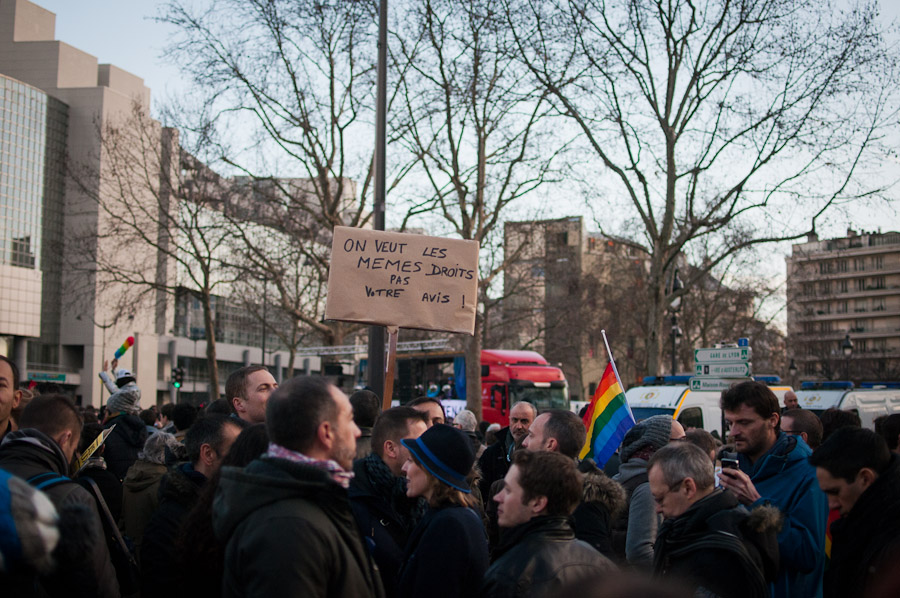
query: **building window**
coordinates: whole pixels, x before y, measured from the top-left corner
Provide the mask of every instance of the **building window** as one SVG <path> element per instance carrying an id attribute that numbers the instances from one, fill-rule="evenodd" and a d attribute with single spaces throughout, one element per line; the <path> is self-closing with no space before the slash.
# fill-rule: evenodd
<path id="1" fill-rule="evenodd" d="M 844 273 L 849 271 L 848 270 L 849 266 L 848 265 L 848 260 L 840 260 L 837 262 L 838 268 L 838 272 Z"/>
<path id="2" fill-rule="evenodd" d="M 862 319 L 856 319 L 854 326 L 849 332 L 864 332 L 866 329 L 866 321 Z"/>
<path id="3" fill-rule="evenodd" d="M 872 269 L 877 270 L 883 269 L 884 263 L 884 256 L 872 256 Z"/>
<path id="4" fill-rule="evenodd" d="M 865 298 L 860 300 L 856 300 L 854 306 L 854 312 L 858 313 L 867 312 L 866 302 Z"/>
<path id="5" fill-rule="evenodd" d="M 885 311 L 885 298 L 872 298 L 872 311 Z"/>
<path id="6" fill-rule="evenodd" d="M 832 332 L 833 328 L 833 323 L 829 321 L 825 321 L 827 322 L 821 322 L 819 323 L 821 332 L 824 333 Z"/>
<path id="7" fill-rule="evenodd" d="M 841 314 L 849 312 L 848 311 L 848 302 L 846 301 L 840 301 L 837 305 L 837 313 L 841 313 Z"/>
<path id="8" fill-rule="evenodd" d="M 854 258 L 854 270 L 857 271 L 865 271 L 865 258 Z"/>
<path id="9" fill-rule="evenodd" d="M 815 332 L 815 323 L 811 322 L 805 322 L 803 325 L 803 329 L 804 333 L 811 334 Z"/>
<path id="10" fill-rule="evenodd" d="M 813 283 L 803 283 L 803 295 L 808 297 L 815 296 L 815 289 Z"/>
<path id="11" fill-rule="evenodd" d="M 830 282 L 824 281 L 819 283 L 819 291 L 820 295 L 829 295 L 831 291 L 831 287 Z"/>
<path id="12" fill-rule="evenodd" d="M 848 291 L 848 280 L 841 280 L 838 282 L 839 288 L 839 292 L 842 293 L 847 293 Z"/>
<path id="13" fill-rule="evenodd" d="M 830 273 L 832 269 L 831 264 L 833 263 L 824 261 L 819 263 L 819 273 L 822 274 L 826 274 Z"/>
<path id="14" fill-rule="evenodd" d="M 885 289 L 885 276 L 877 276 L 873 278 L 873 289 Z"/>
<path id="15" fill-rule="evenodd" d="M 866 289 L 866 279 L 864 278 L 859 278 L 855 279 L 855 290 L 858 291 L 865 291 Z"/>

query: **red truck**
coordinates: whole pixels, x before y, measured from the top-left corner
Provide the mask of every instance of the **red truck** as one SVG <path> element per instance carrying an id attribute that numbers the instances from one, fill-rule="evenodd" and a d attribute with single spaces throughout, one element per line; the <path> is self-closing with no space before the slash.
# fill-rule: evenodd
<path id="1" fill-rule="evenodd" d="M 543 356 L 533 351 L 493 350 L 483 350 L 481 358 L 482 374 L 482 407 L 484 420 L 506 426 L 509 422 L 509 407 L 522 400 L 532 403 L 540 410 L 552 408 L 569 410 L 568 386 L 563 373 L 558 367 L 549 364 Z"/>
<path id="2" fill-rule="evenodd" d="M 523 400 L 531 402 L 539 409 L 557 408 L 570 409 L 567 383 L 563 373 L 558 367 L 548 364 L 547 360 L 537 352 L 531 351 L 497 350 L 483 350 L 481 356 L 482 394 L 482 419 L 505 426 L 509 424 L 509 410 L 511 405 Z M 410 400 L 426 392 L 429 386 L 433 385 L 435 394 L 443 387 L 441 394 L 442 402 L 449 417 L 465 407 L 465 402 L 462 398 L 465 363 L 463 353 L 424 352 L 397 358 L 397 378 L 395 384 L 395 398 L 398 404 L 405 404 Z M 459 382 L 461 388 L 454 388 L 455 382 Z"/>

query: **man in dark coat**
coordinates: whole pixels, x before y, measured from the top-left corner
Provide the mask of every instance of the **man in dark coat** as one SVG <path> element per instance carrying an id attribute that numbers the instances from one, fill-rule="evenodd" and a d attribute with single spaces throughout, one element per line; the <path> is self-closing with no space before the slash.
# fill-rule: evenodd
<path id="1" fill-rule="evenodd" d="M 497 431 L 497 441 L 485 449 L 478 461 L 478 466 L 482 476 L 479 483 L 482 499 L 487 507 L 491 503 L 490 488 L 493 483 L 503 479 L 509 469 L 513 451 L 525 438 L 532 423 L 537 416 L 537 410 L 532 404 L 523 401 L 515 404 L 510 411 L 510 426 Z"/>
<path id="2" fill-rule="evenodd" d="M 21 429 L 6 435 L 0 448 L 0 468 L 25 480 L 45 492 L 61 514 L 70 507 L 78 507 L 80 512 L 79 528 L 62 527 L 60 545 L 73 547 L 61 554 L 58 548 L 56 555 L 59 565 L 54 574 L 40 580 L 42 590 L 51 595 L 114 597 L 119 596 L 119 587 L 106 544 L 103 540 L 102 524 L 97 506 L 92 496 L 83 488 L 69 479 L 69 466 L 80 439 L 82 418 L 74 404 L 66 396 L 53 394 L 35 397 L 23 411 L 20 423 Z M 33 581 L 28 589 L 6 585 L 4 595 L 29 596 L 36 589 Z"/>
<path id="3" fill-rule="evenodd" d="M 615 570 L 613 563 L 585 542 L 576 539 L 568 518 L 582 498 L 582 482 L 573 460 L 558 453 L 519 451 L 513 455 L 513 464 L 505 477 L 503 489 L 492 499 L 498 503 L 499 524 L 502 530 L 501 543 L 495 552 L 495 560 L 485 575 L 481 595 L 490 598 L 558 596 L 562 588 L 574 583 L 593 578 L 598 574 Z"/>
<path id="4" fill-rule="evenodd" d="M 266 405 L 266 427 L 270 441 L 268 452 L 243 469 L 223 467 L 218 493 L 213 506 L 213 528 L 219 540 L 226 543 L 222 596 L 266 596 L 271 598 L 301 596 L 384 596 L 381 581 L 354 519 L 347 496 L 356 439 L 360 433 L 353 420 L 352 408 L 346 395 L 321 377 L 301 376 L 287 381 L 272 394 Z"/>
<path id="5" fill-rule="evenodd" d="M 831 561 L 825 575 L 825 596 L 852 598 L 865 595 L 882 578 L 892 573 L 900 559 L 900 464 L 897 455 L 890 452 L 884 439 L 868 429 L 847 427 L 835 431 L 809 459 L 815 467 L 819 485 L 828 498 L 830 508 L 839 510 L 841 517 L 831 525 L 832 541 Z"/>
<path id="6" fill-rule="evenodd" d="M 406 479 L 401 468 L 409 457 L 409 452 L 399 440 L 406 438 L 418 438 L 427 428 L 426 415 L 419 411 L 408 407 L 396 407 L 383 412 L 378 418 L 372 430 L 373 450 L 367 457 L 356 460 L 353 465 L 354 477 L 349 486 L 348 495 L 355 519 L 372 552 L 373 557 L 378 567 L 387 595 L 395 595 L 397 575 L 403 562 L 404 548 L 416 524 L 423 514 L 427 506 L 424 500 L 406 497 Z"/>
<path id="7" fill-rule="evenodd" d="M 780 513 L 773 507 L 759 506 L 749 513 L 730 492 L 715 488 L 714 466 L 704 450 L 690 443 L 682 442 L 668 445 L 658 450 L 651 459 L 648 474 L 650 490 L 658 510 L 666 519 L 661 527 L 655 543 L 654 567 L 656 576 L 672 578 L 691 585 L 699 595 L 708 593 L 725 598 L 767 598 L 769 594 L 768 582 L 775 578 L 779 555 L 776 535 L 780 524 Z"/>
<path id="8" fill-rule="evenodd" d="M 141 547 L 141 589 L 143 598 L 165 597 L 171 594 L 173 586 L 179 585 L 177 555 L 175 543 L 179 528 L 190 510 L 194 506 L 205 483 L 219 468 L 224 458 L 245 424 L 241 420 L 218 414 L 200 417 L 188 430 L 184 441 L 190 461 L 174 467 L 161 479 L 159 490 L 160 501 L 144 532 Z"/>

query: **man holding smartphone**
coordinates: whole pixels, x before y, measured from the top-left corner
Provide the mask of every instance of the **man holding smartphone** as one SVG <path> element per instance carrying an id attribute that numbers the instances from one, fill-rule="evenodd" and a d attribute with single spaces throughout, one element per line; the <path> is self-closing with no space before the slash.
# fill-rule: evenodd
<path id="1" fill-rule="evenodd" d="M 749 380 L 733 386 L 722 394 L 720 405 L 730 428 L 730 437 L 738 454 L 738 469 L 723 466 L 720 476 L 721 485 L 732 492 L 741 503 L 749 507 L 769 503 L 779 508 L 784 516 L 784 525 L 778 536 L 780 556 L 780 572 L 772 588 L 772 598 L 821 598 L 823 587 L 825 529 L 827 518 L 827 501 L 817 482 L 815 469 L 808 461 L 811 451 L 806 444 L 780 430 L 780 408 L 777 398 L 765 384 Z"/>

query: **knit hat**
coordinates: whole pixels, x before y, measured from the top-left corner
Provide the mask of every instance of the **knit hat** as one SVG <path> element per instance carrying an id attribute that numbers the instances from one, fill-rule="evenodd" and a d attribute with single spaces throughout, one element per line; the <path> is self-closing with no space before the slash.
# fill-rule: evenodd
<path id="1" fill-rule="evenodd" d="M 466 478 L 470 472 L 475 461 L 475 455 L 471 442 L 464 432 L 447 425 L 436 424 L 416 439 L 401 439 L 403 444 L 426 470 L 442 482 L 465 493 L 471 493 L 471 488 Z"/>
<path id="2" fill-rule="evenodd" d="M 650 417 L 638 423 L 627 432 L 623 440 L 620 450 L 620 456 L 622 463 L 626 462 L 636 453 L 645 448 L 650 448 L 654 452 L 668 443 L 670 438 L 673 416 L 663 414 Z"/>
<path id="3" fill-rule="evenodd" d="M 136 382 L 136 378 L 129 370 L 125 369 L 119 369 L 116 374 L 116 385 L 121 388 L 130 382 Z"/>
<path id="4" fill-rule="evenodd" d="M 454 422 L 462 431 L 474 431 L 477 426 L 477 421 L 475 415 L 470 410 L 464 409 L 459 412 L 454 418 Z"/>
<path id="5" fill-rule="evenodd" d="M 133 383 L 128 384 L 111 395 L 107 402 L 107 408 L 109 412 L 114 413 L 121 412 L 136 415 L 140 414 L 140 400 L 141 396 L 140 389 Z"/>

